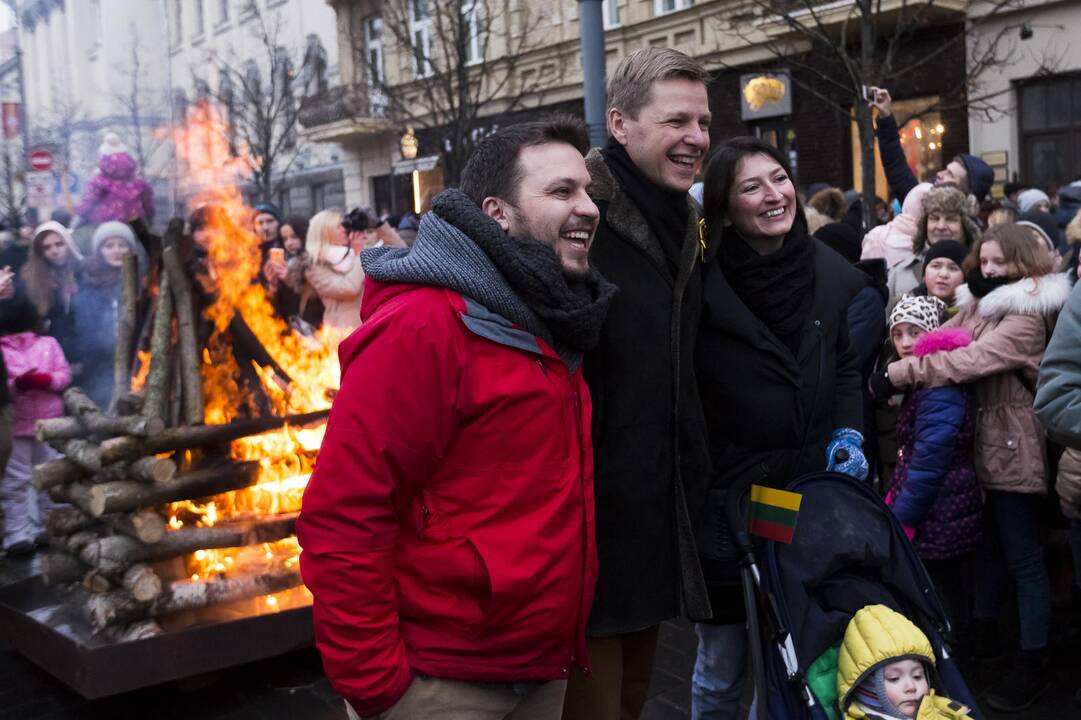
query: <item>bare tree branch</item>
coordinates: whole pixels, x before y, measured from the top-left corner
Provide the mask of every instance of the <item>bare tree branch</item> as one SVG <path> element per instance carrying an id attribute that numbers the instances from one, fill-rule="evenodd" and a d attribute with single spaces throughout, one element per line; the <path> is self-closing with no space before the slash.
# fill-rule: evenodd
<path id="1" fill-rule="evenodd" d="M 266 18 L 253 3 L 251 9 L 255 18 L 254 33 L 258 46 L 258 56 L 241 61 L 234 56 L 224 57 L 215 55 L 212 60 L 219 77 L 218 90 L 208 92 L 207 101 L 213 101 L 226 111 L 229 132 L 235 135 L 228 139 L 248 166 L 257 199 L 261 201 L 273 201 L 278 181 L 289 172 L 302 150 L 302 137 L 298 132 L 298 116 L 310 100 L 306 94 L 296 95 L 297 77 L 304 77 L 308 55 L 299 62 L 294 62 L 294 53 L 279 44 L 280 27 L 268 25 Z"/>
<path id="2" fill-rule="evenodd" d="M 543 36 L 538 32 L 540 16 L 530 12 L 528 6 L 519 2 L 515 10 L 510 0 L 461 0 L 457 2 L 437 2 L 433 0 L 388 0 L 382 4 L 382 24 L 397 58 L 406 61 L 396 77 L 381 76 L 369 65 L 367 52 L 356 52 L 366 69 L 372 92 L 386 102 L 388 118 L 398 124 L 427 129 L 440 144 L 444 162 L 444 181 L 453 184 L 484 127 L 483 117 L 496 108 L 504 113 L 522 109 L 530 99 L 557 81 L 557 73 L 543 74 L 543 63 L 526 78 L 526 71 L 540 61 Z"/>
<path id="3" fill-rule="evenodd" d="M 937 46 L 919 55 L 904 54 L 914 36 L 932 26 L 935 0 L 902 0 L 901 7 L 893 11 L 889 33 L 879 34 L 883 16 L 883 0 L 855 0 L 845 16 L 830 22 L 823 10 L 828 3 L 821 0 L 748 0 L 753 12 L 718 17 L 715 24 L 722 34 L 739 40 L 745 47 L 761 47 L 793 69 L 791 79 L 799 87 L 843 114 L 854 110 L 861 143 L 860 165 L 863 169 L 863 196 L 870 200 L 874 191 L 873 119 L 862 98 L 862 86 L 891 87 L 900 80 L 967 47 L 966 68 L 956 86 L 941 93 L 939 101 L 913 117 L 932 112 L 941 112 L 965 105 L 969 111 L 990 115 L 1007 91 L 980 92 L 981 77 L 1011 64 L 1016 58 L 1011 39 L 1021 22 L 1000 29 L 987 38 L 980 31 L 1004 12 L 1024 7 L 1023 0 L 985 0 L 983 13 L 973 18 L 957 15 L 955 23 L 965 22 L 965 29 L 943 39 Z M 760 39 L 763 30 L 779 22 L 787 29 L 789 38 L 800 39 L 810 47 L 808 52 L 793 53 L 794 40 L 782 44 L 775 38 Z M 1062 62 L 1045 51 L 1039 59 L 1040 71 L 1051 71 Z M 858 22 L 860 33 L 850 32 L 850 22 Z M 817 79 L 816 87 L 804 81 L 800 75 Z M 868 220 L 872 203 L 866 202 L 864 210 Z M 837 67 L 831 68 L 822 58 L 833 59 Z M 831 96 L 830 90 L 839 92 L 842 96 Z M 851 105 L 845 104 L 844 97 L 851 98 Z"/>

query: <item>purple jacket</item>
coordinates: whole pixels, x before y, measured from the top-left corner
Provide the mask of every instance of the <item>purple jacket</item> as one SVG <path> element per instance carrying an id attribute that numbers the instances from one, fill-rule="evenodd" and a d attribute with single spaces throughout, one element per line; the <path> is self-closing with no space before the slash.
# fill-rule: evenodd
<path id="1" fill-rule="evenodd" d="M 71 371 L 58 342 L 53 337 L 36 335 L 30 331 L 0 337 L 0 344 L 7 369 L 7 381 L 15 413 L 11 433 L 15 437 L 33 437 L 35 433 L 34 425 L 37 420 L 61 417 L 65 414 L 63 401 L 59 393 L 71 383 Z M 15 387 L 15 379 L 28 372 L 44 372 L 52 375 L 52 382 L 49 390 L 20 390 Z"/>
<path id="2" fill-rule="evenodd" d="M 948 559 L 974 550 L 980 542 L 982 501 L 973 461 L 976 408 L 970 388 L 955 385 L 907 392 L 897 420 L 898 461 L 889 493 L 891 508 L 903 525 L 914 529 L 912 543 L 920 558 L 928 560 Z M 964 346 L 971 342 L 971 336 L 962 329 L 947 328 L 921 337 L 914 352 L 919 356 Z"/>
<path id="3" fill-rule="evenodd" d="M 153 190 L 144 178 L 136 175 L 136 162 L 126 151 L 103 156 L 99 161 L 100 173 L 91 180 L 76 211 L 78 215 L 88 222 L 96 224 L 112 220 L 127 222 L 136 218 L 143 218 L 148 226 L 152 223 L 154 214 Z"/>

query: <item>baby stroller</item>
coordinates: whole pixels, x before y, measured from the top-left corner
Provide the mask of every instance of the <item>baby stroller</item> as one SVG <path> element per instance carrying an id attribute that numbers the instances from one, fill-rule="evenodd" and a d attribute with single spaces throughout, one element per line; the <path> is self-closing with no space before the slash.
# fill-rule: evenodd
<path id="1" fill-rule="evenodd" d="M 943 638 L 949 631 L 949 622 L 927 574 L 891 511 L 873 489 L 844 474 L 825 472 L 800 477 L 785 489 L 803 495 L 792 544 L 750 538 L 745 531 L 750 482 L 730 493 L 727 513 L 736 533 L 741 559 L 741 574 L 750 635 L 751 661 L 758 711 L 751 720 L 825 720 L 829 716 L 806 682 L 814 663 L 841 640 L 851 617 L 865 605 L 882 604 L 904 614 L 927 635 L 936 654 L 935 685 L 945 695 L 970 707 L 973 718 L 983 718 Z"/>

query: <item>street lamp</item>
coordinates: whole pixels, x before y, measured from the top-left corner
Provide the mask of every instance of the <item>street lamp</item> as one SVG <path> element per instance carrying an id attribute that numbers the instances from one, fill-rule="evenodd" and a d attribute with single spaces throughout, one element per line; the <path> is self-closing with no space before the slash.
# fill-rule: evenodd
<path id="1" fill-rule="evenodd" d="M 416 158 L 419 144 L 412 127 L 407 127 L 406 133 L 400 138 L 400 148 L 403 159 L 408 160 L 412 160 Z"/>

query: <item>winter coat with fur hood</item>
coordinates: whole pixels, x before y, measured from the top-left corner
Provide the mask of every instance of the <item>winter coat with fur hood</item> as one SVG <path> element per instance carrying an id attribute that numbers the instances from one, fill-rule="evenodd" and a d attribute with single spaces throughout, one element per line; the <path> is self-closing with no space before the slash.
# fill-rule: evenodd
<path id="1" fill-rule="evenodd" d="M 939 387 L 952 384 L 974 383 L 978 407 L 975 453 L 976 474 L 984 490 L 1044 494 L 1047 488 L 1046 438 L 1033 409 L 1037 374 L 1056 316 L 1065 303 L 1071 288 L 1067 276 L 1058 274 L 1024 279 L 996 289 L 977 301 L 965 284 L 957 289 L 957 304 L 963 309 L 946 325 L 967 328 L 973 336 L 973 344 L 952 351 L 921 357 L 910 357 L 890 364 L 887 370 L 891 382 L 898 387 Z"/>

